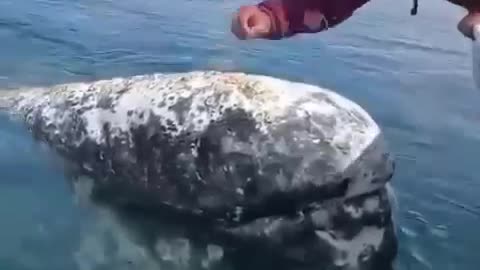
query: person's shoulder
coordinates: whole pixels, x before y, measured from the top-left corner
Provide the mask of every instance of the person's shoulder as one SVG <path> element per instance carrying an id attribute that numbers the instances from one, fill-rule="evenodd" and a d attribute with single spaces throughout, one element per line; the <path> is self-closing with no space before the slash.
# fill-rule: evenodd
<path id="1" fill-rule="evenodd" d="M 480 10 L 480 1 L 478 0 L 446 0 L 449 2 L 455 5 L 463 7 L 469 10 Z"/>

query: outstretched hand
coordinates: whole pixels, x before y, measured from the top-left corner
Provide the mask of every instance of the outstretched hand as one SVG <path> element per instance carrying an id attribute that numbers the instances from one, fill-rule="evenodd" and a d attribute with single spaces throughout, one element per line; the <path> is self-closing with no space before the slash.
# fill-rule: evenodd
<path id="1" fill-rule="evenodd" d="M 474 39 L 473 32 L 475 25 L 479 25 L 480 27 L 480 12 L 476 11 L 475 12 L 471 12 L 467 15 L 459 22 L 457 27 L 460 32 L 465 36 L 473 40 Z"/>
<path id="2" fill-rule="evenodd" d="M 239 10 L 233 17 L 231 28 L 233 34 L 238 38 L 242 40 L 249 39 L 266 38 L 271 33 L 272 25 L 269 15 L 264 12 L 256 6 L 242 6 Z"/>

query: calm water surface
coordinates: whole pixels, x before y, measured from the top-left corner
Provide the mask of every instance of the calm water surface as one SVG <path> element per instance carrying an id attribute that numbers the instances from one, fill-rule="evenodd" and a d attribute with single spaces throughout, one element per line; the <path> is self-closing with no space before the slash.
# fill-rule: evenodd
<path id="1" fill-rule="evenodd" d="M 474 89 L 471 77 L 470 44 L 461 38 L 454 28 L 462 12 L 439 0 L 422 0 L 418 17 L 409 17 L 410 1 L 376 0 L 359 11 L 357 16 L 334 31 L 318 35 L 303 35 L 293 39 L 273 42 L 262 41 L 238 42 L 229 33 L 230 14 L 245 0 L 212 1 L 208 0 L 1 0 L 0 5 L 0 89 L 29 85 L 41 85 L 158 72 L 189 71 L 195 69 L 237 70 L 264 74 L 311 83 L 331 88 L 359 103 L 370 112 L 384 130 L 398 163 L 394 184 L 398 192 L 399 207 L 396 217 L 402 246 L 397 269 L 479 270 L 480 224 L 480 186 L 478 177 L 480 145 L 480 92 Z M 56 161 L 47 153 L 35 145 L 19 126 L 0 117 L 0 270 L 44 270 L 88 269 L 105 259 L 97 242 L 112 225 L 92 218 L 90 212 L 76 206 L 61 170 L 55 167 Z"/>

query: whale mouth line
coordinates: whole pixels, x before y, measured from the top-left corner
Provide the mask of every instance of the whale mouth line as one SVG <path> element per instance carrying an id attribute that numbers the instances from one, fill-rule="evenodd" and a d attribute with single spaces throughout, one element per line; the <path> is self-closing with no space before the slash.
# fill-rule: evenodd
<path id="1" fill-rule="evenodd" d="M 145 209 L 146 213 L 159 213 L 164 211 L 178 214 L 180 218 L 183 216 L 189 216 L 202 220 L 210 220 L 210 223 L 217 223 L 227 227 L 232 227 L 239 226 L 250 223 L 258 219 L 276 216 L 280 216 L 291 217 L 303 212 L 309 212 L 313 204 L 319 204 L 344 198 L 347 192 L 350 179 L 346 178 L 338 184 L 334 184 L 305 190 L 296 192 L 275 192 L 268 196 L 263 200 L 257 203 L 244 204 L 231 207 L 223 207 L 215 209 L 201 209 L 197 211 L 180 207 L 174 207 L 173 205 L 163 202 L 158 202 L 158 210 L 146 203 L 142 203 L 127 201 L 121 201 L 115 202 L 115 199 L 108 195 L 112 192 L 108 189 L 104 194 L 99 190 L 93 194 L 93 200 L 99 203 L 107 205 L 113 205 L 127 209 L 133 208 L 138 210 Z"/>

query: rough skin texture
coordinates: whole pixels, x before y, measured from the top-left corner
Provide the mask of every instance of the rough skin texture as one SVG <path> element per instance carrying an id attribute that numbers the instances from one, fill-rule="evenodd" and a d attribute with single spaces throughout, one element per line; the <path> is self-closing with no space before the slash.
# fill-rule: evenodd
<path id="1" fill-rule="evenodd" d="M 22 118 L 36 139 L 45 142 L 71 164 L 72 173 L 94 179 L 93 197 L 99 201 L 123 210 L 129 209 L 136 213 L 144 211 L 174 223 L 186 219 L 200 224 L 204 242 L 213 243 L 242 252 L 266 252 L 265 261 L 289 269 L 346 269 L 359 270 L 390 269 L 397 250 L 386 186 L 393 174 L 395 164 L 387 151 L 379 128 L 367 113 L 356 104 L 330 91 L 317 87 L 263 76 L 203 71 L 178 74 L 158 74 L 93 82 L 62 85 L 49 88 L 27 89 L 0 94 L 0 108 Z"/>

